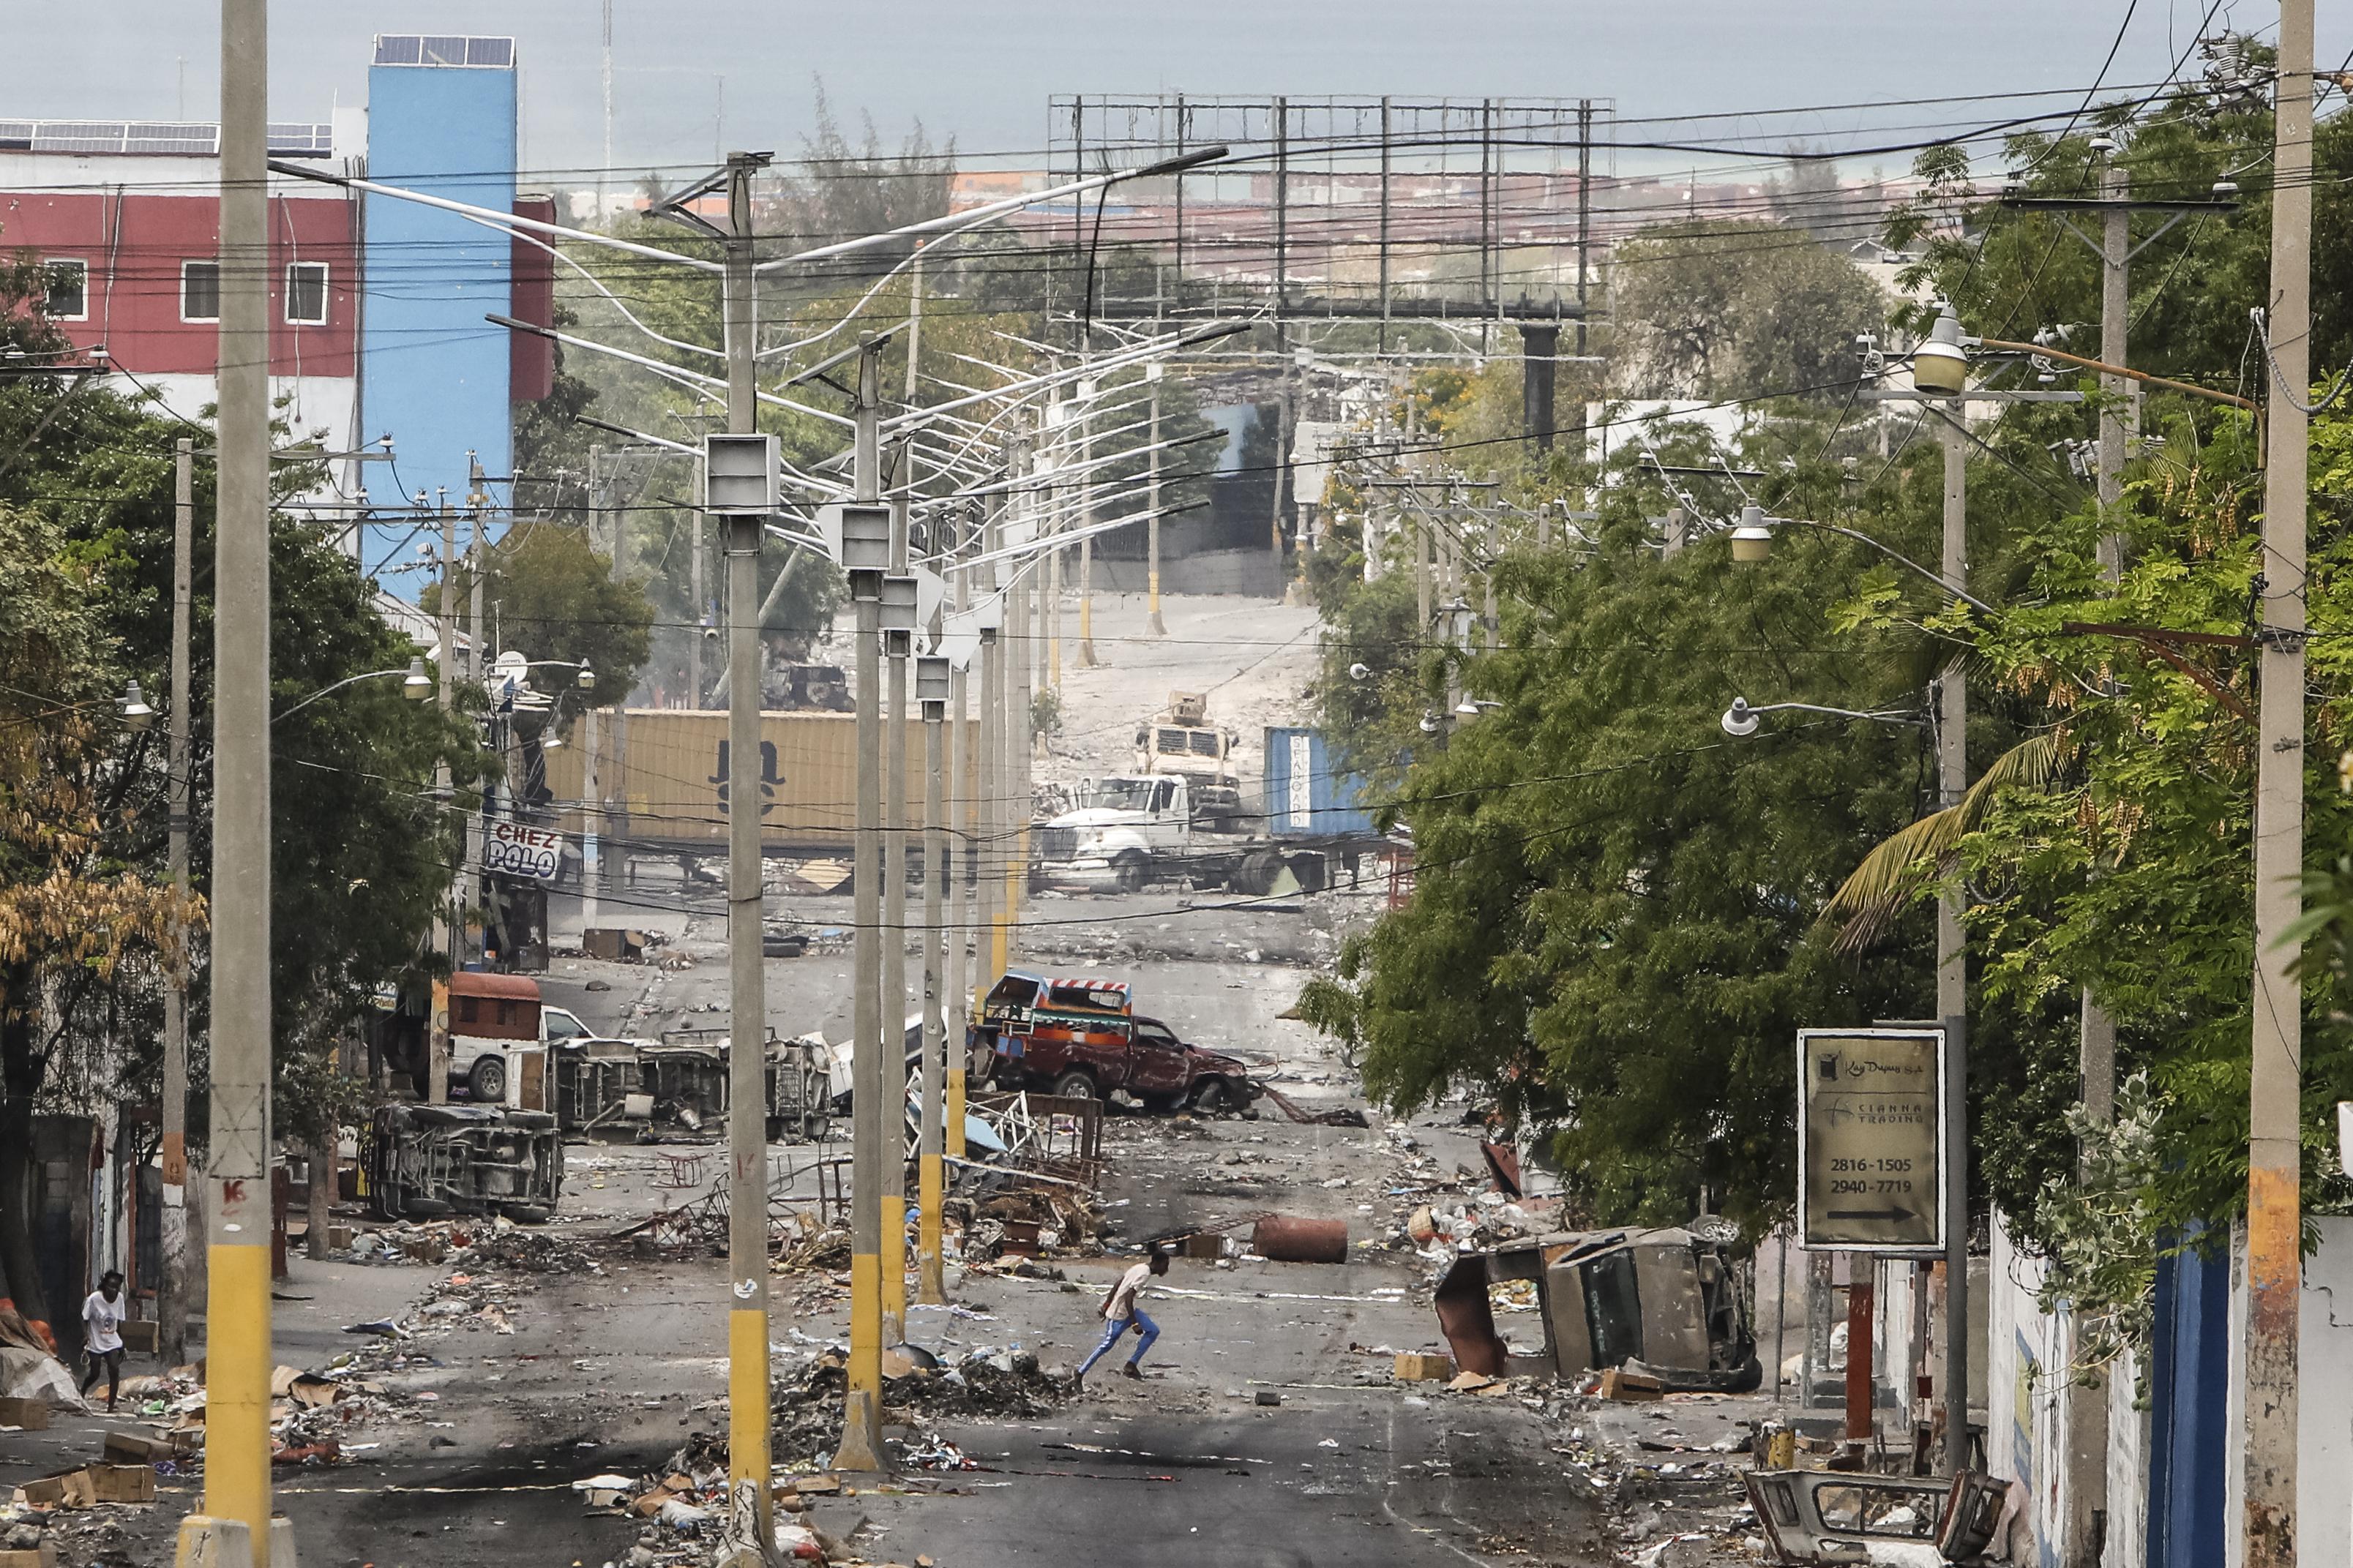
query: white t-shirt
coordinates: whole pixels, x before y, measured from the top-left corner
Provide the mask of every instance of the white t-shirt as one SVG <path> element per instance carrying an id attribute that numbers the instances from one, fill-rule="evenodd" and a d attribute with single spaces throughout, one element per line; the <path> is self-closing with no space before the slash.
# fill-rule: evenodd
<path id="1" fill-rule="evenodd" d="M 82 1310 L 82 1319 L 89 1330 L 85 1343 L 87 1351 L 103 1352 L 121 1350 L 123 1343 L 118 1332 L 118 1326 L 124 1318 L 128 1297 L 109 1303 L 101 1292 L 94 1291 L 86 1299 Z"/>
<path id="2" fill-rule="evenodd" d="M 1131 1316 L 1134 1309 L 1135 1300 L 1142 1287 L 1152 1277 L 1148 1262 L 1139 1262 L 1125 1272 L 1108 1301 L 1104 1313 L 1106 1321 L 1116 1321 Z"/>

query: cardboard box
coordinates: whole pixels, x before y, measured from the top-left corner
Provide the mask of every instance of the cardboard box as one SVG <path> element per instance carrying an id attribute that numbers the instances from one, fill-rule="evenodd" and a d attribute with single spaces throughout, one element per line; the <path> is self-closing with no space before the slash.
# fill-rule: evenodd
<path id="1" fill-rule="evenodd" d="M 153 1320 L 127 1320 L 118 1324 L 118 1332 L 126 1349 L 133 1353 L 155 1354 L 159 1344 L 160 1324 Z"/>
<path id="2" fill-rule="evenodd" d="M 1656 1400 L 1663 1397 L 1663 1387 L 1656 1377 L 1613 1368 L 1603 1371 L 1599 1396 L 1606 1400 L 1630 1402 Z"/>
<path id="3" fill-rule="evenodd" d="M 174 1445 L 168 1440 L 140 1434 L 109 1430 L 104 1434 L 103 1460 L 110 1465 L 149 1465 L 176 1458 Z"/>
<path id="4" fill-rule="evenodd" d="M 55 1544 L 45 1541 L 37 1549 L 11 1551 L 0 1550 L 0 1568 L 58 1568 Z"/>
<path id="5" fill-rule="evenodd" d="M 47 1429 L 50 1424 L 50 1407 L 45 1400 L 14 1397 L 0 1397 L 0 1426 L 16 1426 L 29 1431 Z"/>
<path id="6" fill-rule="evenodd" d="M 26 1502 L 37 1507 L 73 1509 L 90 1507 L 96 1500 L 94 1485 L 86 1469 L 79 1469 L 23 1483 L 20 1489 Z"/>
<path id="7" fill-rule="evenodd" d="M 1394 1376 L 1398 1382 L 1447 1381 L 1454 1376 L 1454 1366 L 1450 1356 L 1401 1352 L 1395 1356 Z"/>
<path id="8" fill-rule="evenodd" d="M 89 1479 L 96 1502 L 103 1503 L 141 1503 L 153 1501 L 156 1494 L 156 1474 L 152 1466 L 144 1464 L 127 1465 L 100 1463 L 88 1467 L 84 1473 Z"/>

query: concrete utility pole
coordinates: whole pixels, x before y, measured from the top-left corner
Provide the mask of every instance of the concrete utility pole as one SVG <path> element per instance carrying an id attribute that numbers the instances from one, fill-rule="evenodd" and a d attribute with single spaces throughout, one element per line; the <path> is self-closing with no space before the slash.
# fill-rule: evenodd
<path id="1" fill-rule="evenodd" d="M 925 798 L 923 867 L 924 895 L 923 932 L 922 1117 L 919 1162 L 918 1300 L 934 1306 L 944 1302 L 942 1212 L 944 1195 L 944 1095 L 942 940 L 944 890 L 951 874 L 944 827 L 945 798 L 943 734 L 951 682 L 946 658 L 924 655 L 916 660 L 916 683 L 924 731 Z"/>
<path id="2" fill-rule="evenodd" d="M 1962 925 L 1963 896 L 1957 889 L 1940 896 L 1937 913 L 1936 1004 L 1944 1036 L 1945 1070 L 1950 1096 L 1946 1148 L 1947 1209 L 1946 1219 L 1947 1310 L 1942 1383 L 1947 1466 L 1957 1475 L 1968 1461 L 1968 1120 L 1967 952 Z M 1953 400 L 1942 426 L 1944 467 L 1942 575 L 1948 591 L 1967 594 L 1965 402 Z M 1937 683 L 1939 707 L 1936 740 L 1940 807 L 1957 805 L 1968 786 L 1966 685 L 1963 662 L 1957 657 L 1943 669 Z"/>
<path id="3" fill-rule="evenodd" d="M 948 796 L 956 829 L 945 869 L 949 902 L 945 983 L 945 995 L 954 1010 L 946 1019 L 945 1155 L 964 1158 L 963 1121 L 965 1091 L 965 1041 L 967 988 L 967 942 L 973 939 L 977 923 L 971 850 L 975 838 L 972 817 L 977 788 L 974 779 L 974 750 L 967 730 L 968 674 L 965 667 L 952 667 L 947 756 Z M 969 571 L 957 574 L 956 607 L 960 612 L 970 605 Z"/>
<path id="4" fill-rule="evenodd" d="M 160 1346 L 167 1367 L 185 1364 L 188 1264 L 185 1195 L 188 1166 L 185 1138 L 188 1093 L 186 1016 L 190 963 L 185 913 L 190 892 L 189 844 L 191 715 L 190 686 L 194 505 L 194 440 L 184 436 L 175 444 L 174 525 L 168 763 L 168 861 L 176 904 L 167 959 L 161 1115 L 162 1267 L 158 1305 Z"/>
<path id="5" fill-rule="evenodd" d="M 437 567 L 437 700 L 445 715 L 453 710 L 456 692 L 455 640 L 455 584 L 451 569 L 455 557 L 455 516 L 446 503 L 440 507 L 440 551 Z M 436 982 L 436 999 L 428 1026 L 427 1102 L 436 1104 L 447 1103 L 450 1049 L 448 1030 L 447 984 Z M 459 968 L 463 943 L 463 850 L 459 867 L 453 874 L 449 896 L 446 901 L 440 951 L 453 973 Z M 435 798 L 448 807 L 454 807 L 453 778 L 447 762 L 437 762 Z"/>
<path id="6" fill-rule="evenodd" d="M 1008 593 L 997 598 L 997 627 L 990 627 L 983 616 L 981 719 L 982 729 L 975 794 L 978 825 L 972 856 L 987 932 L 974 988 L 974 1006 L 976 1013 L 988 988 L 1008 966 L 1006 882 L 998 858 L 1007 852 L 1005 804 L 1010 766 L 1007 737 L 1008 661 L 1014 654 L 1009 637 L 1017 611 Z M 990 521 L 985 534 L 985 552 L 1003 547 L 1008 495 L 992 499 Z M 1000 565 L 988 564 L 986 589 L 993 595 L 999 589 Z M 1006 443 L 1007 475 L 1016 474 L 1016 443 Z"/>
<path id="7" fill-rule="evenodd" d="M 2312 188 L 2314 11 L 2311 0 L 2282 0 L 2278 37 L 2270 295 L 2266 343 L 2274 372 L 2263 527 L 2258 765 L 2253 845 L 2254 974 L 2250 1112 L 2243 1551 L 2244 1568 L 2293 1568 L 2296 1556 L 2300 1267 L 2300 1119 L 2301 985 L 2291 972 L 2298 952 L 2281 939 L 2301 913 L 2305 783 L 2307 469 Z"/>
<path id="8" fill-rule="evenodd" d="M 772 1538 L 767 1194 L 765 1062 L 764 872 L 761 842 L 761 703 L 758 572 L 764 518 L 735 511 L 726 516 L 728 628 L 730 1051 L 729 1078 L 729 1463 L 731 1498 L 723 1562 L 765 1563 Z M 752 175 L 770 160 L 765 154 L 737 153 L 727 160 L 728 232 L 723 247 L 729 434 L 757 434 Z"/>
<path id="9" fill-rule="evenodd" d="M 881 1067 L 885 1095 L 885 1148 L 881 1195 L 882 1258 L 881 1300 L 883 1343 L 904 1342 L 907 1272 L 904 1121 L 907 1079 L 904 1046 L 907 1017 L 906 936 L 907 843 L 906 777 L 908 759 L 907 675 L 913 631 L 898 629 L 886 588 L 886 764 L 882 854 L 883 923 L 881 1016 L 884 1033 Z M 898 443 L 893 457 L 890 515 L 892 578 L 905 579 L 909 569 L 910 488 L 913 456 L 912 439 Z M 913 597 L 906 605 L 909 629 L 913 625 Z"/>
<path id="10" fill-rule="evenodd" d="M 1157 361 L 1145 366 L 1145 373 L 1148 387 L 1148 431 L 1146 443 L 1149 454 L 1147 500 L 1147 545 L 1148 633 L 1153 637 L 1167 636 L 1163 617 L 1161 597 L 1161 519 L 1162 455 L 1159 450 L 1161 425 L 1161 386 L 1165 367 Z"/>
<path id="11" fill-rule="evenodd" d="M 686 706 L 691 710 L 702 710 L 706 703 L 702 668 L 702 645 L 709 624 L 709 602 L 705 578 L 705 556 L 702 513 L 696 511 L 688 515 L 690 589 L 694 604 L 694 616 L 688 628 L 688 690 Z"/>
<path id="12" fill-rule="evenodd" d="M 1093 433 L 1092 425 L 1093 410 L 1089 410 L 1079 430 L 1081 488 L 1076 523 L 1081 533 L 1079 575 L 1079 642 L 1078 661 L 1081 668 L 1092 668 L 1098 664 L 1092 638 L 1092 535 L 1086 531 L 1094 520 L 1096 479 L 1092 466 Z M 1081 397 L 1092 397 L 1096 386 L 1092 380 L 1078 383 Z"/>
<path id="13" fill-rule="evenodd" d="M 601 41 L 602 158 L 597 184 L 599 199 L 598 222 L 603 223 L 610 215 L 605 210 L 614 169 L 613 130 L 614 103 L 613 80 L 613 0 L 603 0 Z"/>
<path id="14" fill-rule="evenodd" d="M 881 494 L 879 360 L 881 343 L 870 333 L 862 338 L 855 384 L 854 504 L 844 510 L 843 554 L 856 609 L 857 721 L 857 795 L 853 860 L 854 918 L 851 1347 L 842 1440 L 833 1461 L 837 1468 L 870 1472 L 882 1469 L 881 1440 L 882 1220 L 881 1203 L 887 1120 L 881 1068 L 880 839 L 881 753 L 880 650 L 882 578 L 889 563 L 888 520 L 876 505 Z M 881 551 L 872 550 L 879 521 Z"/>
<path id="15" fill-rule="evenodd" d="M 271 757 L 269 739 L 270 636 L 267 0 L 222 0 L 221 150 L 216 538 L 214 864 L 212 884 L 211 1114 L 207 1184 L 206 1448 L 202 1513 L 183 1521 L 177 1552 L 181 1562 L 234 1560 L 240 1532 L 256 1568 L 267 1568 L 272 1552 L 269 1409 L 271 1369 L 270 1209 L 272 1005 Z M 280 1538 L 292 1562 L 290 1533 Z"/>

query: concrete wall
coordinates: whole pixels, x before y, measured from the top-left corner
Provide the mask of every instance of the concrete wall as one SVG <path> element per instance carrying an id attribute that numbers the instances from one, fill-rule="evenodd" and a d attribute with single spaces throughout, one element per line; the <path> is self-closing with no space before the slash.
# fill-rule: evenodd
<path id="1" fill-rule="evenodd" d="M 2320 1248 L 2305 1258 L 2299 1317 L 2298 1391 L 2297 1557 L 2300 1563 L 2337 1564 L 2353 1562 L 2353 1216 L 2306 1217 L 2320 1231 Z M 2242 1234 L 2234 1235 L 2231 1271 L 2229 1431 L 2235 1436 L 2246 1429 L 2244 1353 L 2248 1302 Z M 2227 1568 L 2242 1564 L 2243 1470 L 2235 1462 L 2228 1469 L 2223 1535 Z"/>
<path id="2" fill-rule="evenodd" d="M 2107 1427 L 2105 1568 L 2138 1568 L 2151 1561 L 2150 1509 L 2168 1498 L 2152 1494 L 2151 1474 L 2168 1468 L 2150 1412 L 2134 1407 L 2141 1369 L 2127 1358 L 2097 1391 L 2069 1384 L 2063 1374 L 2071 1326 L 2064 1312 L 2045 1316 L 2034 1301 L 2045 1265 L 2017 1247 L 1999 1214 L 1994 1220 L 1988 1436 L 1989 1466 L 1996 1475 L 2028 1482 L 2036 1563 L 2055 1566 L 2069 1497 L 2061 1445 L 2066 1403 L 2074 1397 L 2102 1402 Z M 2305 1259 L 2300 1322 L 2297 1555 L 2306 1563 L 2353 1563 L 2353 1217 L 2319 1217 L 2320 1248 Z M 2243 1363 L 2246 1311 L 2242 1241 L 2235 1237 L 2231 1254 L 2228 1322 L 2204 1322 L 2194 1331 L 2211 1352 L 2213 1333 L 2227 1335 L 2229 1374 L 2221 1536 L 2224 1568 L 2240 1568 L 2243 1477 L 2239 1465 L 2245 1418 Z M 2194 1532 L 2178 1521 L 2172 1531 L 2180 1541 L 2165 1557 L 2167 1568 L 2180 1561 Z M 2169 1473 L 2158 1485 L 2168 1494 L 2192 1486 L 2200 1477 Z M 2161 1366 L 2152 1370 L 2157 1396 L 2167 1397 Z M 2209 1459 L 2190 1455 L 2200 1470 Z"/>
<path id="3" fill-rule="evenodd" d="M 486 474 L 502 478 L 512 472 L 508 331 L 483 318 L 512 311 L 512 242 L 505 235 L 452 214 L 387 196 L 369 195 L 364 213 L 368 291 L 363 318 L 363 426 L 369 437 L 388 433 L 395 437 L 399 487 L 408 497 L 446 489 L 451 504 L 462 506 L 470 487 L 468 452 L 476 454 Z M 517 156 L 515 70 L 474 67 L 374 66 L 369 74 L 368 175 L 377 181 L 502 212 L 514 210 Z"/>

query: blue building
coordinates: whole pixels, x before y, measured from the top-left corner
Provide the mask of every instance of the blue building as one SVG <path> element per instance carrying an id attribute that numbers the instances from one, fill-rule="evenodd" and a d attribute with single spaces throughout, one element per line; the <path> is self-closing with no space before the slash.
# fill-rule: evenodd
<path id="1" fill-rule="evenodd" d="M 497 482 L 489 492 L 502 505 L 512 469 L 512 418 L 514 360 L 508 331 L 484 319 L 514 312 L 515 242 L 499 231 L 449 212 L 370 193 L 364 208 L 366 293 L 362 327 L 361 427 L 368 438 L 389 433 L 395 441 L 394 483 L 370 475 L 380 508 L 399 497 L 464 508 L 470 489 L 469 452 Z M 367 177 L 374 181 L 505 213 L 515 211 L 518 136 L 515 54 L 512 38 L 384 35 L 376 37 L 368 90 Z"/>

